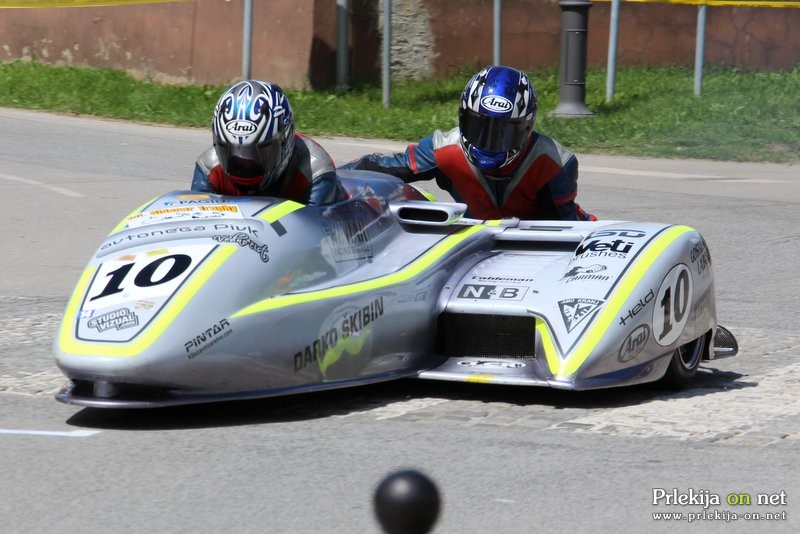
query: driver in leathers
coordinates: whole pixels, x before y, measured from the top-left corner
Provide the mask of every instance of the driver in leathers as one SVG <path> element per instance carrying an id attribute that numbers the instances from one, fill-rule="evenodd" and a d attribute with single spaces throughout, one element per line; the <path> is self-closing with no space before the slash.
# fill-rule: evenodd
<path id="1" fill-rule="evenodd" d="M 480 71 L 470 80 L 461 96 L 457 127 L 447 132 L 438 130 L 401 152 L 389 155 L 369 154 L 346 164 L 340 168 L 373 170 L 394 175 L 406 182 L 435 179 L 438 186 L 452 195 L 455 200 L 467 204 L 469 216 L 481 219 L 516 217 L 523 219 L 578 220 L 596 220 L 595 216 L 583 210 L 575 201 L 577 193 L 578 162 L 575 155 L 551 138 L 534 131 L 537 109 L 537 97 L 528 76 L 518 70 L 503 66 L 490 66 Z"/>
<path id="2" fill-rule="evenodd" d="M 274 196 L 314 205 L 328 204 L 339 199 L 334 161 L 317 142 L 295 132 L 292 109 L 286 96 L 278 85 L 256 80 L 245 80 L 232 85 L 218 100 L 212 120 L 213 145 L 201 154 L 196 161 L 191 190 L 237 196 L 245 195 Z"/>

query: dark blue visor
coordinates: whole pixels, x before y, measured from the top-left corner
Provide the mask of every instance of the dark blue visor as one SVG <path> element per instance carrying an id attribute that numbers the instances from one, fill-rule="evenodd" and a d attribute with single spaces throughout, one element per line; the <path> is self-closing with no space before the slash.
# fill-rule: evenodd
<path id="1" fill-rule="evenodd" d="M 517 118 L 513 119 L 502 117 L 492 117 L 479 114 L 471 110 L 461 109 L 459 115 L 459 126 L 462 134 L 470 144 L 483 150 L 495 152 L 505 152 L 521 147 L 530 134 L 531 121 L 524 118 Z"/>

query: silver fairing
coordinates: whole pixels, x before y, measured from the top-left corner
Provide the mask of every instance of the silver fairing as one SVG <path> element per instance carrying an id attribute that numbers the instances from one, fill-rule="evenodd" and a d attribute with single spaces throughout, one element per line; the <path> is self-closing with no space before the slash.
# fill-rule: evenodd
<path id="1" fill-rule="evenodd" d="M 144 407 L 280 395 L 413 376 L 433 379 L 548 386 L 575 389 L 615 386 L 660 379 L 677 347 L 714 331 L 716 323 L 710 253 L 700 234 L 685 226 L 630 222 L 480 221 L 463 218 L 465 205 L 427 202 L 420 193 L 390 177 L 351 170 L 340 177 L 351 198 L 333 206 L 306 206 L 278 199 L 229 197 L 184 191 L 167 194 L 131 213 L 100 245 L 77 284 L 54 344 L 55 362 L 72 383 L 56 397 L 65 402 L 97 407 Z"/>
<path id="2" fill-rule="evenodd" d="M 700 234 L 688 227 L 659 224 L 606 221 L 589 223 L 523 223 L 494 237 L 495 245 L 473 268 L 454 274 L 442 295 L 449 331 L 494 321 L 493 336 L 464 347 L 458 341 L 465 338 L 456 333 L 445 337 L 449 361 L 440 368 L 422 373 L 425 378 L 460 380 L 468 368 L 472 381 L 517 384 L 542 385 L 567 389 L 587 389 L 653 381 L 662 377 L 675 349 L 712 331 L 716 326 L 713 277 L 708 249 Z M 513 342 L 527 336 L 534 347 L 524 352 Z"/>

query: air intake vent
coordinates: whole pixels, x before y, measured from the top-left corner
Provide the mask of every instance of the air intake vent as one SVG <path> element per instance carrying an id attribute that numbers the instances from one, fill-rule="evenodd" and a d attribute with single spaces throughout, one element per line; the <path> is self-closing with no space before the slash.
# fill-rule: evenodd
<path id="1" fill-rule="evenodd" d="M 427 225 L 444 226 L 458 223 L 464 215 L 466 209 L 466 205 L 458 203 L 442 203 L 423 201 L 407 201 L 405 202 L 391 202 L 389 206 L 391 211 L 401 222 L 406 224 Z"/>
<path id="2" fill-rule="evenodd" d="M 444 313 L 439 317 L 438 328 L 437 350 L 440 354 L 450 357 L 496 357 L 522 359 L 533 359 L 535 355 L 535 321 L 534 317 L 497 315 Z"/>
<path id="3" fill-rule="evenodd" d="M 425 209 L 403 206 L 397 211 L 398 217 L 402 220 L 411 220 L 423 222 L 436 222 L 443 223 L 447 221 L 449 217 L 448 213 L 441 210 Z"/>

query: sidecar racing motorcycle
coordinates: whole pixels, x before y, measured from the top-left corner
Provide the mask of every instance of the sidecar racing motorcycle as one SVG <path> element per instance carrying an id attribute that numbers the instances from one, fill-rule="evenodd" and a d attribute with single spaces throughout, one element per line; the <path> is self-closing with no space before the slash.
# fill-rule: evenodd
<path id="1" fill-rule="evenodd" d="M 285 395 L 411 377 L 429 379 L 580 390 L 624 386 L 660 380 L 676 388 L 688 385 L 702 360 L 736 354 L 736 339 L 717 323 L 710 248 L 697 230 L 684 225 L 619 221 L 571 222 L 567 221 L 479 220 L 466 218 L 464 204 L 430 201 L 418 190 L 394 178 L 366 171 L 341 171 L 340 181 L 349 198 L 329 206 L 308 206 L 276 198 L 231 197 L 187 191 L 170 192 L 147 203 L 123 219 L 98 248 L 77 282 L 54 343 L 55 362 L 70 382 L 56 397 L 69 404 L 105 408 L 143 408 Z"/>

